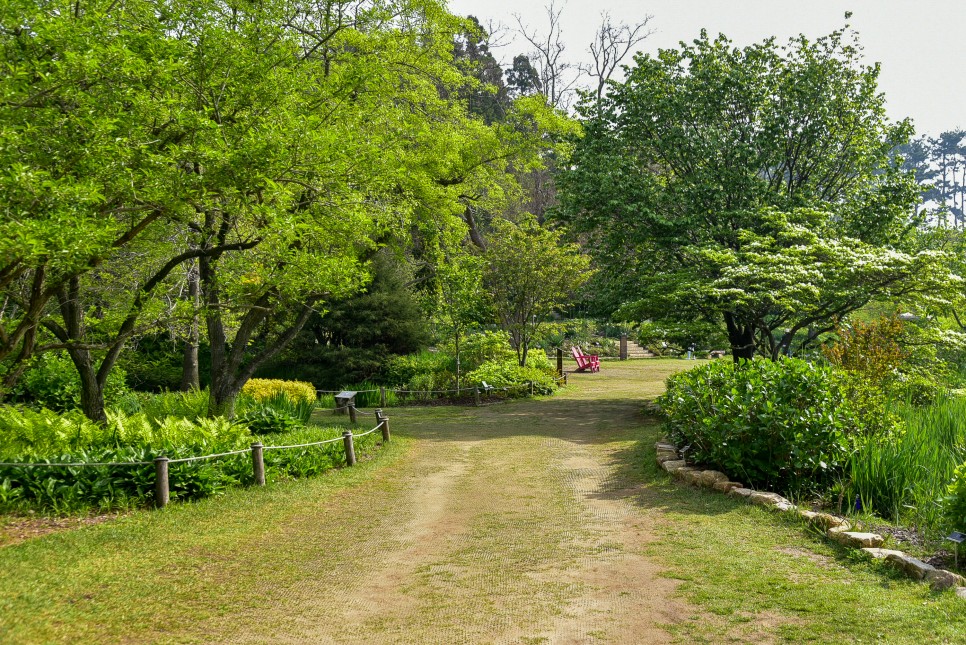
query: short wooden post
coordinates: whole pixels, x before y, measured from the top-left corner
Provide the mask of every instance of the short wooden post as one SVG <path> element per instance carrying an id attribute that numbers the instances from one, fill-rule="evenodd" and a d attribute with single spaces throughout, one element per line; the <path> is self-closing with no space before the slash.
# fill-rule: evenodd
<path id="1" fill-rule="evenodd" d="M 265 477 L 265 472 L 263 454 L 263 444 L 256 442 L 251 445 L 254 479 L 257 486 L 265 486 L 266 482 Z"/>
<path id="2" fill-rule="evenodd" d="M 156 472 L 155 495 L 156 508 L 164 508 L 168 503 L 170 499 L 169 490 L 169 478 L 168 474 L 169 458 L 162 456 L 154 460 Z"/>
<path id="3" fill-rule="evenodd" d="M 628 339 L 627 334 L 622 334 L 620 338 L 620 360 L 628 360 Z"/>
<path id="4" fill-rule="evenodd" d="M 531 380 L 529 383 L 529 396 L 532 397 L 534 396 L 534 382 Z"/>
<path id="5" fill-rule="evenodd" d="M 566 386 L 568 383 L 568 374 L 566 373 L 563 374 L 564 385 Z"/>
<path id="6" fill-rule="evenodd" d="M 355 452 L 354 454 L 353 436 L 351 430 L 346 430 L 343 434 L 344 445 L 346 457 L 346 466 L 354 466 L 356 462 Z"/>
<path id="7" fill-rule="evenodd" d="M 474 387 L 474 400 L 475 406 L 479 407 L 481 405 L 480 396 L 480 392 L 479 387 Z"/>
<path id="8" fill-rule="evenodd" d="M 386 392 L 385 387 L 380 387 L 380 406 L 381 408 L 385 408 L 387 404 L 386 399 Z"/>
<path id="9" fill-rule="evenodd" d="M 381 425 L 382 436 L 384 443 L 388 443 L 391 439 L 390 431 L 389 426 L 389 419 L 384 414 L 381 409 L 376 411 L 376 416 L 377 420 Z"/>
<path id="10" fill-rule="evenodd" d="M 353 403 L 350 403 L 348 408 L 350 421 L 353 424 L 357 423 L 356 413 L 356 409 Z"/>

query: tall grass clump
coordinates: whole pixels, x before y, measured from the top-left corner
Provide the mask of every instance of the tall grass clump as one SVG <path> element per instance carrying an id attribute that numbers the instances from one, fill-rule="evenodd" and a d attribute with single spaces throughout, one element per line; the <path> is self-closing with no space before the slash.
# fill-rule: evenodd
<path id="1" fill-rule="evenodd" d="M 919 407 L 906 403 L 895 404 L 894 409 L 900 421 L 898 429 L 888 435 L 871 438 L 859 445 L 850 462 L 851 491 L 859 500 L 862 506 L 894 521 L 914 525 L 932 539 L 948 528 L 966 529 L 962 526 L 949 526 L 943 514 L 943 501 L 957 468 L 966 461 L 966 397 L 940 396 L 933 404 Z"/>

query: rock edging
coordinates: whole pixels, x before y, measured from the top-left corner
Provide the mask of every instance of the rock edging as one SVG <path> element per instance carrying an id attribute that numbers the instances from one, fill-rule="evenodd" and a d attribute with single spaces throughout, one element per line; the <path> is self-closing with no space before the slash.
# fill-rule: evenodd
<path id="1" fill-rule="evenodd" d="M 937 568 L 897 550 L 883 549 L 884 537 L 875 533 L 852 531 L 850 521 L 830 514 L 799 509 L 787 499 L 775 493 L 753 490 L 738 482 L 731 481 L 725 473 L 689 465 L 682 457 L 676 446 L 667 442 L 657 442 L 656 447 L 658 465 L 675 478 L 695 486 L 724 493 L 779 512 L 794 512 L 815 527 L 823 531 L 828 539 L 852 548 L 858 549 L 869 557 L 886 562 L 914 580 L 929 583 L 934 590 L 954 589 L 957 596 L 966 600 L 966 578 L 953 572 Z"/>

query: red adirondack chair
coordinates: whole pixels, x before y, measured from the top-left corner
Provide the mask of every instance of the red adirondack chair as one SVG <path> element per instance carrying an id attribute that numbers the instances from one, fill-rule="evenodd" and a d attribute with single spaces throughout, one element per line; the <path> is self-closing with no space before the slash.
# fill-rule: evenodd
<path id="1" fill-rule="evenodd" d="M 579 372 L 585 371 L 589 369 L 592 372 L 599 372 L 600 366 L 599 356 L 584 354 L 578 346 L 572 346 L 572 354 L 578 365 L 576 371 Z"/>

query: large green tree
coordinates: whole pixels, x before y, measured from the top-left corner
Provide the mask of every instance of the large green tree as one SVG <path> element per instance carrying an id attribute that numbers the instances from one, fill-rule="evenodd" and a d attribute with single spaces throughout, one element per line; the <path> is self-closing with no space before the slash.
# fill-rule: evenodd
<path id="1" fill-rule="evenodd" d="M 884 98 L 877 86 L 879 67 L 862 64 L 859 46 L 846 30 L 812 41 L 801 35 L 782 46 L 771 39 L 739 49 L 723 36 L 711 40 L 705 32 L 692 43 L 651 55 L 639 55 L 625 82 L 615 84 L 602 99 L 582 105 L 585 133 L 559 180 L 564 196 L 560 217 L 586 236 L 613 300 L 636 303 L 628 309 L 637 316 L 659 318 L 676 316 L 723 320 L 735 359 L 750 358 L 759 350 L 774 357 L 835 327 L 841 318 L 874 298 L 898 295 L 909 297 L 935 290 L 941 283 L 941 254 L 913 251 L 907 244 L 919 191 L 911 174 L 901 169 L 892 151 L 911 137 L 911 124 L 887 119 Z"/>

